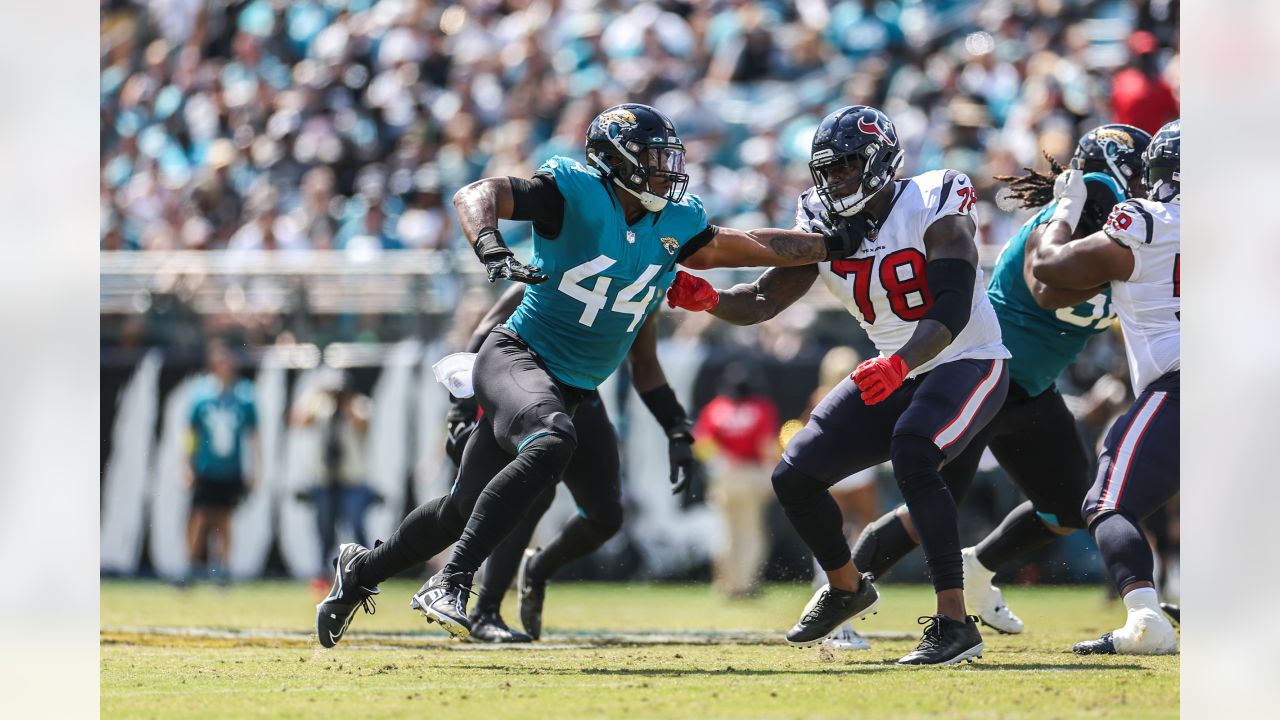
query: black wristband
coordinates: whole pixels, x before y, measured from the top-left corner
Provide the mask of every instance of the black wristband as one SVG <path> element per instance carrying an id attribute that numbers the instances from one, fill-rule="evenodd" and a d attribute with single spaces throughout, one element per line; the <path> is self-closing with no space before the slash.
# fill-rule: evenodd
<path id="1" fill-rule="evenodd" d="M 481 229 L 476 238 L 474 250 L 478 258 L 483 262 L 498 257 L 514 255 L 506 246 L 498 229 L 490 226 Z"/>
<path id="2" fill-rule="evenodd" d="M 640 394 L 641 399 L 654 417 L 669 435 L 680 432 L 689 432 L 690 426 L 686 413 L 669 385 L 665 384 Z"/>
<path id="3" fill-rule="evenodd" d="M 936 320 L 948 328 L 953 338 L 957 337 L 967 324 L 972 313 L 973 292 L 976 280 L 976 268 L 965 260 L 947 258 L 930 261 L 926 266 L 926 284 L 932 298 L 932 305 L 923 317 Z"/>

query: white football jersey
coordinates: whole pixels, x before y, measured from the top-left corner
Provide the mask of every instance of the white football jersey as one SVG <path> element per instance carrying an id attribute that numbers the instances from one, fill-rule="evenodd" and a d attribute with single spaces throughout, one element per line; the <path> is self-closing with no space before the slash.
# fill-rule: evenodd
<path id="1" fill-rule="evenodd" d="M 918 322 L 931 306 L 925 279 L 926 252 L 923 238 L 928 227 L 940 218 L 950 215 L 975 215 L 976 193 L 967 175 L 953 170 L 936 170 L 896 182 L 883 192 L 894 192 L 892 202 L 874 240 L 868 238 L 853 257 L 819 264 L 820 275 L 828 290 L 840 300 L 868 334 L 883 357 L 899 350 L 911 337 Z M 969 322 L 952 342 L 934 358 L 911 371 L 910 378 L 957 359 L 999 359 L 1011 357 L 1002 343 L 998 320 L 986 294 L 983 272 L 978 267 Z M 795 223 L 803 230 L 813 232 L 823 226 L 822 215 L 825 209 L 812 187 L 799 196 Z"/>
<path id="2" fill-rule="evenodd" d="M 1140 394 L 1147 385 L 1167 372 L 1180 369 L 1180 204 L 1134 199 L 1115 205 L 1102 231 L 1115 242 L 1131 250 L 1134 258 L 1133 273 L 1128 280 L 1111 282 L 1112 301 L 1118 315 L 1124 335 L 1132 385 L 1136 394 Z"/>

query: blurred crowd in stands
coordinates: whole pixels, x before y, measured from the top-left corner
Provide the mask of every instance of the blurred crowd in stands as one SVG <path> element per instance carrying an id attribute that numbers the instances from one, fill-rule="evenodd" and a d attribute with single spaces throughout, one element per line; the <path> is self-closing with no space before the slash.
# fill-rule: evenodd
<path id="1" fill-rule="evenodd" d="M 692 191 L 702 195 L 713 221 L 740 226 L 790 226 L 795 194 L 811 183 L 806 165 L 811 131 L 828 111 L 852 102 L 877 105 L 893 118 L 908 151 L 904 174 L 944 166 L 971 173 L 985 202 L 986 243 L 1002 244 L 1020 217 L 997 207 L 992 176 L 1045 165 L 1041 151 L 1064 161 L 1081 131 L 1106 121 L 1128 121 L 1151 130 L 1178 112 L 1177 0 L 816 0 L 780 1 L 480 0 L 101 0 L 101 248 L 105 250 L 224 249 L 236 253 L 338 249 L 358 258 L 401 248 L 451 248 L 462 244 L 448 200 L 456 189 L 480 177 L 502 174 L 527 176 L 550 154 L 581 155 L 586 123 L 607 106 L 627 100 L 653 104 L 671 115 L 687 145 Z"/>

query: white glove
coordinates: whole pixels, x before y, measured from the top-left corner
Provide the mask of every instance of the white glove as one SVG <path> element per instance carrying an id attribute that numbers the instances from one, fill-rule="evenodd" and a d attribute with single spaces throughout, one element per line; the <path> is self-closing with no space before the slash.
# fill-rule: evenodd
<path id="1" fill-rule="evenodd" d="M 1083 173 L 1074 169 L 1067 169 L 1058 176 L 1054 185 L 1054 199 L 1056 203 L 1056 208 L 1050 220 L 1061 220 L 1067 222 L 1070 228 L 1074 232 L 1081 216 L 1087 199 L 1087 191 L 1083 178 Z"/>

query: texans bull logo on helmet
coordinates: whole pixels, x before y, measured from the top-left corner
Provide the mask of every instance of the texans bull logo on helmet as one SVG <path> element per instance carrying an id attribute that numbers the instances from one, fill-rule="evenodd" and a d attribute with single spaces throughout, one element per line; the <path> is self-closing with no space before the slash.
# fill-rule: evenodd
<path id="1" fill-rule="evenodd" d="M 857 126 L 860 131 L 878 136 L 887 146 L 897 146 L 896 133 L 890 134 L 880 127 L 874 116 L 869 120 L 864 116 L 860 116 L 857 122 Z"/>

